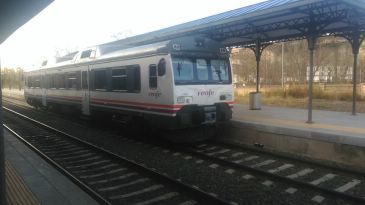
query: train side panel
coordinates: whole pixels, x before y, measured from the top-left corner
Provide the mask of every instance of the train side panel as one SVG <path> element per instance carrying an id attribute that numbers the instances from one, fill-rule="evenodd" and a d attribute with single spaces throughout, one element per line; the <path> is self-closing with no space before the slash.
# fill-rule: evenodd
<path id="1" fill-rule="evenodd" d="M 175 116 L 172 81 L 172 76 L 171 68 L 165 68 L 163 75 L 158 73 L 158 64 L 162 62 L 170 61 L 168 55 L 159 55 L 140 59 L 136 59 L 121 61 L 106 62 L 98 64 L 94 64 L 90 66 L 91 80 L 90 98 L 91 112 L 96 111 L 114 112 L 131 116 L 137 116 L 146 119 L 151 123 L 159 127 L 164 125 Z M 111 82 L 95 82 L 100 80 L 103 75 L 111 76 Z M 113 82 L 115 80 L 124 81 L 125 84 L 119 85 Z"/>

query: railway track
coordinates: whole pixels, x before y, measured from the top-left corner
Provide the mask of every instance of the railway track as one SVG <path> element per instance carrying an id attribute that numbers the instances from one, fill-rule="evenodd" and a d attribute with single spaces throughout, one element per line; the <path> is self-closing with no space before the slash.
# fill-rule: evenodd
<path id="1" fill-rule="evenodd" d="M 289 184 L 282 190 L 276 190 L 279 192 L 285 192 L 290 195 L 293 195 L 304 190 L 313 190 L 316 194 L 310 199 L 314 202 L 321 203 L 328 198 L 336 201 L 341 204 L 344 203 L 365 204 L 365 174 L 362 172 L 348 170 L 340 168 L 337 169 L 332 167 L 319 165 L 315 163 L 310 163 L 303 161 L 275 155 L 260 151 L 222 143 L 212 142 L 205 142 L 194 146 L 191 148 L 178 148 L 171 151 L 176 155 L 186 156 L 187 155 L 196 157 L 211 163 L 209 167 L 213 169 L 222 167 L 227 174 L 232 174 L 236 172 L 242 172 L 247 173 L 241 176 L 247 180 L 258 180 L 257 184 L 262 184 L 263 186 L 274 187 L 276 182 L 283 182 Z M 262 177 L 267 179 L 261 180 Z M 175 151 L 180 150 L 180 152 Z"/>
<path id="2" fill-rule="evenodd" d="M 363 172 L 354 172 L 344 169 L 339 169 L 327 166 L 323 166 L 289 157 L 284 157 L 254 149 L 249 149 L 233 145 L 209 141 L 200 144 L 179 146 L 154 140 L 136 139 L 125 136 L 119 136 L 114 143 L 120 143 L 118 149 L 108 148 L 107 149 L 138 162 L 143 163 L 163 173 L 167 173 L 174 178 L 187 182 L 195 189 L 204 190 L 214 196 L 223 197 L 232 204 L 265 204 L 269 203 L 280 204 L 365 204 L 365 178 Z M 129 155 L 130 150 L 146 150 L 147 155 L 151 155 L 149 159 L 144 156 L 137 156 L 133 152 Z M 166 169 L 165 165 L 159 165 L 161 159 L 171 166 L 170 170 Z M 198 176 L 203 179 L 190 179 Z M 119 151 L 128 148 L 129 151 Z M 188 171 L 183 167 L 189 167 Z M 204 178 L 203 175 L 211 175 Z M 114 134 L 110 134 L 111 139 Z"/>
<path id="3" fill-rule="evenodd" d="M 7 123 L 4 127 L 7 129 L 76 183 L 100 203 L 105 204 L 151 204 L 155 203 L 164 204 L 229 204 L 229 202 L 211 194 L 207 193 L 180 180 L 176 180 L 165 173 L 161 173 L 142 164 L 114 154 L 108 151 L 53 128 L 7 108 L 2 108 L 10 114 L 5 116 Z"/>

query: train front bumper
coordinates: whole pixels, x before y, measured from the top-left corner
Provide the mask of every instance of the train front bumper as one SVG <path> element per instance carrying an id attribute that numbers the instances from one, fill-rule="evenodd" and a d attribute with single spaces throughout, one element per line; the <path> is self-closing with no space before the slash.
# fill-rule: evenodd
<path id="1" fill-rule="evenodd" d="M 179 110 L 176 115 L 178 127 L 182 128 L 189 127 L 194 127 L 204 125 L 216 124 L 217 123 L 229 121 L 232 117 L 232 111 L 228 103 L 217 103 L 212 105 L 206 105 L 202 106 L 198 105 L 188 105 Z"/>

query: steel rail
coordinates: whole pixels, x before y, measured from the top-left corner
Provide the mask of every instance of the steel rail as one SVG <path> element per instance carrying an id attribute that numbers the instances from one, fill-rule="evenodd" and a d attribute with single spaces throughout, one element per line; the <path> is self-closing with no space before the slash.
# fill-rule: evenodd
<path id="1" fill-rule="evenodd" d="M 272 178 L 301 187 L 308 188 L 306 189 L 318 191 L 327 195 L 330 195 L 339 198 L 347 200 L 351 202 L 359 203 L 361 204 L 365 204 L 365 198 L 360 197 L 337 191 L 320 187 L 309 183 L 297 180 L 292 179 L 287 177 L 268 172 L 264 170 L 252 167 L 245 165 L 239 164 L 222 159 L 207 155 L 203 153 L 193 150 L 189 148 L 185 149 L 181 148 L 175 148 L 178 149 L 182 152 L 184 152 L 203 158 L 207 160 L 215 161 L 225 166 L 247 171 L 260 174 L 267 177 Z"/>
<path id="2" fill-rule="evenodd" d="M 78 179 L 60 165 L 56 162 L 50 158 L 34 146 L 16 132 L 9 127 L 5 124 L 3 124 L 3 127 L 13 135 L 17 137 L 20 140 L 27 146 L 37 153 L 39 155 L 45 160 L 53 166 L 59 171 L 66 176 L 83 190 L 87 193 L 94 199 L 98 202 L 102 204 L 111 204 L 111 203 L 107 201 L 101 196 L 84 183 Z"/>
<path id="3" fill-rule="evenodd" d="M 217 143 L 225 146 L 234 148 L 239 149 L 243 149 L 248 150 L 252 152 L 268 155 L 272 155 L 278 158 L 295 161 L 307 164 L 311 164 L 318 167 L 325 169 L 334 169 L 338 171 L 350 174 L 364 176 L 365 174 L 365 170 L 357 170 L 342 166 L 341 167 L 329 164 L 323 163 L 316 161 L 310 161 L 310 159 L 306 158 L 293 157 L 286 155 L 283 153 L 278 153 L 260 148 L 252 147 L 247 146 L 243 144 L 236 144 L 232 143 L 222 140 L 213 140 L 211 142 L 213 143 Z"/>
<path id="4" fill-rule="evenodd" d="M 230 202 L 213 195 L 195 187 L 173 178 L 165 174 L 162 174 L 155 170 L 153 170 L 141 164 L 121 156 L 115 154 L 109 151 L 85 141 L 38 121 L 5 107 L 3 107 L 4 110 L 33 123 L 56 134 L 63 136 L 76 141 L 88 147 L 89 148 L 98 152 L 101 152 L 106 155 L 113 159 L 117 160 L 122 161 L 135 168 L 165 183 L 171 185 L 178 190 L 187 193 L 191 196 L 195 197 L 199 201 L 209 204 L 230 204 Z M 3 126 L 20 139 L 27 145 L 38 153 L 45 159 L 53 165 L 83 189 L 99 202 L 105 204 L 111 204 L 104 199 L 97 193 L 66 170 L 64 169 L 57 163 L 41 152 L 36 148 L 15 132 L 5 125 Z"/>

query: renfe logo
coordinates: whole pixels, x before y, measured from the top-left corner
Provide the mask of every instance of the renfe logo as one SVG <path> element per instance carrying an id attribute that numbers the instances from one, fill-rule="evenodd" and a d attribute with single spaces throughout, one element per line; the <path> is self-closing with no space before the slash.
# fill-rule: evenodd
<path id="1" fill-rule="evenodd" d="M 216 93 L 212 90 L 207 90 L 209 91 L 198 91 L 198 96 L 208 96 L 209 97 L 215 94 Z"/>

